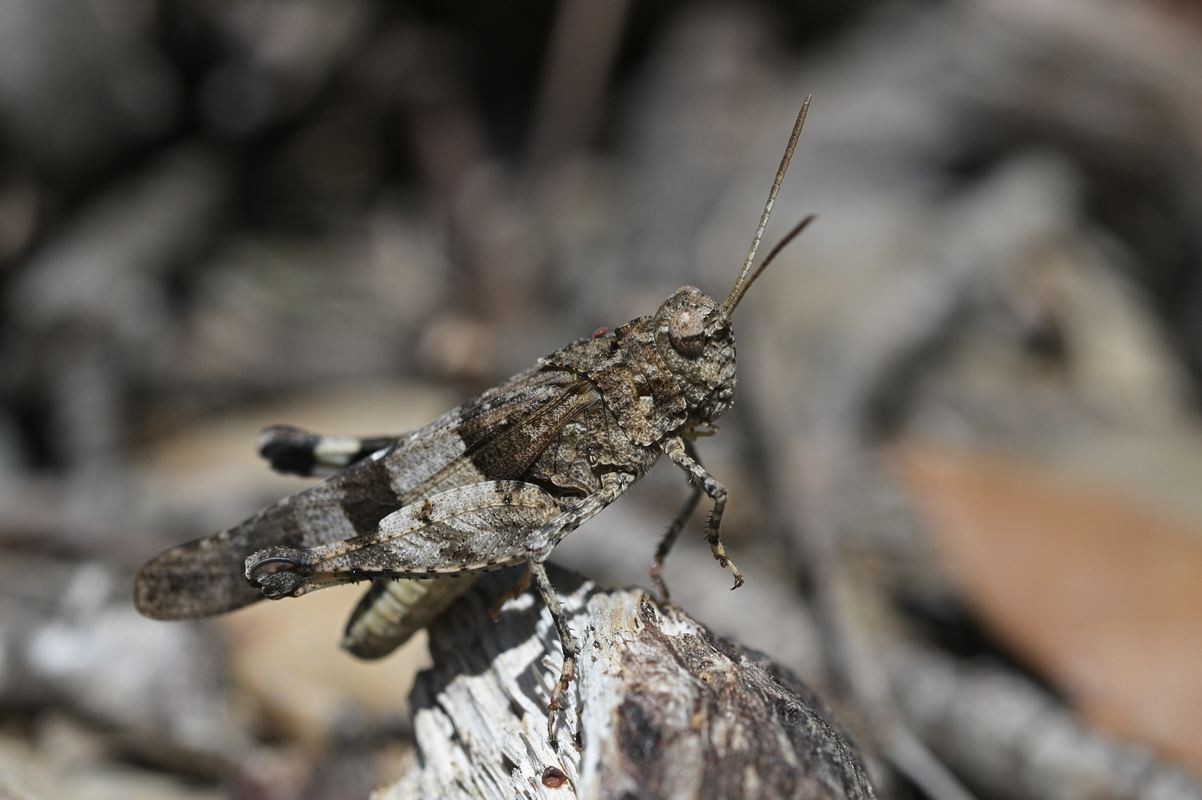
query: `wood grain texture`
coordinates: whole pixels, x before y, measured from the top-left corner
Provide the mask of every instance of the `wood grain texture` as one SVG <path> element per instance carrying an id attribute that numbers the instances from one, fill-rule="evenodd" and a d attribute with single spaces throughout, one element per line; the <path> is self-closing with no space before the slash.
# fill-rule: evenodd
<path id="1" fill-rule="evenodd" d="M 514 570 L 486 576 L 429 629 L 433 668 L 420 675 L 412 697 L 419 756 L 398 783 L 375 794 L 376 800 L 424 797 L 487 799 L 514 798 L 874 798 L 859 755 L 810 691 L 766 657 L 720 639 L 676 607 L 658 605 L 642 590 L 605 590 L 561 570 L 551 570 L 572 625 L 583 644 L 579 677 L 554 752 L 546 740 L 546 702 L 559 673 L 561 655 L 550 615 L 531 593 L 508 602 L 494 624 L 488 609 L 517 579 Z M 556 769 L 568 777 L 558 784 Z"/>

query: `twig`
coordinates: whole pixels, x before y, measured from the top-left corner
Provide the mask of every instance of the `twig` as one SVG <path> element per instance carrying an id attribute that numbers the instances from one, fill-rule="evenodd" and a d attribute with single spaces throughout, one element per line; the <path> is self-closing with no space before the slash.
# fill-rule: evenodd
<path id="1" fill-rule="evenodd" d="M 628 7 L 628 0 L 597 3 L 590 0 L 570 0 L 560 5 L 544 70 L 537 112 L 529 150 L 529 160 L 533 166 L 542 166 L 586 143 L 597 125 L 605 94 L 605 83 L 617 53 Z"/>
<path id="2" fill-rule="evenodd" d="M 1155 760 L 1146 750 L 1116 742 L 1086 728 L 1059 702 L 1017 675 L 987 662 L 960 664 L 929 649 L 910 645 L 893 645 L 882 648 L 901 709 L 909 723 L 959 771 L 973 777 L 974 783 L 991 796 L 1016 799 L 1038 797 L 1047 800 L 1196 800 L 1202 797 L 1202 784 L 1178 768 Z"/>

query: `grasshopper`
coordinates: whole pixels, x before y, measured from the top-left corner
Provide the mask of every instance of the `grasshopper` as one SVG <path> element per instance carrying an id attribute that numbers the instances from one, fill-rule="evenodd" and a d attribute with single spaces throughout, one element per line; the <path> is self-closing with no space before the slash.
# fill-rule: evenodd
<path id="1" fill-rule="evenodd" d="M 363 439 L 320 435 L 288 426 L 271 426 L 260 436 L 259 451 L 277 471 L 309 476 L 332 473 L 324 481 L 277 502 L 227 530 L 167 550 L 143 566 L 135 584 L 135 602 L 142 614 L 159 619 L 185 619 L 231 611 L 262 599 L 295 596 L 338 584 L 368 579 L 373 583 L 349 620 L 343 646 L 364 659 L 385 656 L 440 613 L 482 572 L 522 563 L 528 568 L 517 590 L 524 590 L 531 578 L 554 619 L 561 642 L 563 665 L 548 706 L 548 735 L 551 740 L 563 696 L 575 675 L 579 646 L 543 565 L 560 539 L 620 497 L 664 455 L 687 475 L 693 491 L 656 548 L 650 574 L 662 601 L 669 595 L 661 574 L 665 558 L 704 493 L 712 505 L 705 532 L 713 557 L 731 573 L 736 589 L 744 578 L 725 550 L 720 531 L 728 490 L 703 467 L 693 445 L 731 405 L 736 381 L 731 315 L 757 277 L 814 216 L 799 222 L 753 272 L 752 265 L 810 105 L 808 96 L 799 112 L 742 269 L 728 296 L 720 304 L 691 285 L 678 289 L 652 314 L 578 340 L 412 433 Z"/>

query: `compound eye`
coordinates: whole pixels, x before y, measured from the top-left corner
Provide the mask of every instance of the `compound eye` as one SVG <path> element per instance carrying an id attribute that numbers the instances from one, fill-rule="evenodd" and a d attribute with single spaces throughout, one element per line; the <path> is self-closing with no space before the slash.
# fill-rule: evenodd
<path id="1" fill-rule="evenodd" d="M 705 344 L 705 319 L 702 313 L 693 309 L 682 309 L 673 316 L 669 323 L 669 340 L 674 349 L 687 358 L 695 358 L 703 352 Z"/>

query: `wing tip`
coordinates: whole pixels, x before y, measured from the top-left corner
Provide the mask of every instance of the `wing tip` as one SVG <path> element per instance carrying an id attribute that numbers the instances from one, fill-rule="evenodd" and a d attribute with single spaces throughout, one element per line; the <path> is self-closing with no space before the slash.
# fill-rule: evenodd
<path id="1" fill-rule="evenodd" d="M 133 591 L 133 601 L 135 609 L 143 616 L 151 619 L 167 621 L 186 619 L 188 615 L 185 608 L 173 599 L 179 597 L 178 593 L 169 590 L 169 577 L 155 568 L 155 562 L 150 562 L 140 570 L 134 582 Z"/>
<path id="2" fill-rule="evenodd" d="M 164 552 L 149 561 L 139 571 L 133 584 L 133 603 L 136 610 L 147 618 L 166 621 L 177 621 L 211 616 L 239 609 L 263 598 L 262 594 L 246 582 L 240 570 L 232 571 L 206 569 L 206 565 L 187 544 Z"/>

